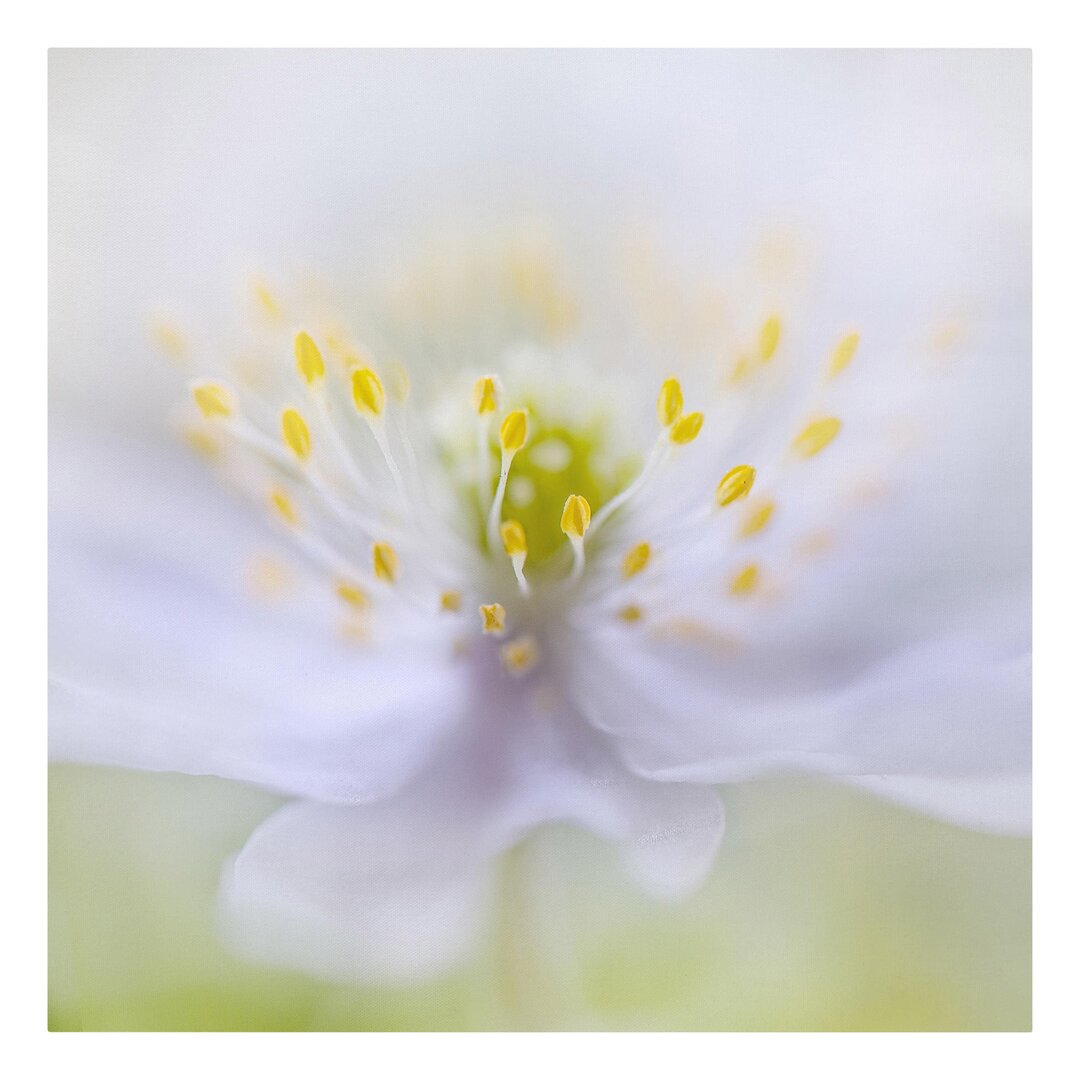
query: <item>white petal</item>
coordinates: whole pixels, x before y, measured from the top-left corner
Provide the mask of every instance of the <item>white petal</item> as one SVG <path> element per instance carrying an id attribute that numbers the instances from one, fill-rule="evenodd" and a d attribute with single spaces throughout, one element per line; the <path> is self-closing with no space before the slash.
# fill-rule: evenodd
<path id="1" fill-rule="evenodd" d="M 430 978 L 446 969 L 469 948 L 485 914 L 488 879 L 484 847 L 471 845 L 468 827 L 458 818 L 417 798 L 398 798 L 370 807 L 348 808 L 298 802 L 279 811 L 262 825 L 225 873 L 222 885 L 222 921 L 226 939 L 240 952 L 260 962 L 295 969 L 337 981 L 392 983 Z"/>
<path id="2" fill-rule="evenodd" d="M 971 778 L 963 777 L 862 776 L 847 778 L 854 784 L 883 797 L 935 817 L 970 828 L 1007 835 L 1026 836 L 1031 834 L 1032 786 L 1030 773 Z"/>
<path id="3" fill-rule="evenodd" d="M 466 675 L 442 637 L 392 639 L 364 648 L 342 641 L 328 612 L 315 617 L 257 605 L 242 589 L 243 566 L 262 539 L 253 519 L 232 506 L 205 474 L 135 443 L 124 453 L 101 452 L 90 439 L 73 446 L 53 445 L 50 544 L 50 750 L 55 759 L 220 775 L 330 802 L 362 802 L 394 790 L 429 757 L 441 736 L 467 712 Z"/>

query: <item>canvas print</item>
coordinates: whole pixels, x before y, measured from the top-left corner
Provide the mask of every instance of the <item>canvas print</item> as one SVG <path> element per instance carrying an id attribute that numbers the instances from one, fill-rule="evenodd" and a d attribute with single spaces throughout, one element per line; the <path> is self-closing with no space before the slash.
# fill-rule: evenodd
<path id="1" fill-rule="evenodd" d="M 52 1030 L 1023 1030 L 1030 1027 L 1031 56 L 1027 52 L 952 50 L 60 50 L 49 61 L 49 1011 Z"/>

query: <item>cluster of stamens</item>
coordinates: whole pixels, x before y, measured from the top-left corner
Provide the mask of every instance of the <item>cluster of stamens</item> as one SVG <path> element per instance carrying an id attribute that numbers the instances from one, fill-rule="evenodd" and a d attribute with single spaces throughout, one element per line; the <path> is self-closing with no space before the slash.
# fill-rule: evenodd
<path id="1" fill-rule="evenodd" d="M 369 560 L 365 571 L 355 563 L 356 550 L 337 550 L 306 527 L 287 486 L 275 482 L 266 495 L 279 523 L 287 526 L 307 555 L 333 574 L 336 595 L 355 613 L 368 610 L 371 589 L 399 587 L 403 569 L 399 550 L 388 534 L 403 527 L 400 517 L 381 508 L 331 413 L 324 354 L 311 334 L 301 330 L 293 340 L 296 369 L 308 395 L 308 409 L 289 405 L 280 410 L 280 442 L 241 415 L 230 389 L 220 382 L 200 381 L 192 384 L 193 398 L 202 416 L 275 465 L 284 475 L 307 480 L 331 515 L 346 528 L 356 528 L 366 539 Z M 500 640 L 499 653 L 504 668 L 512 674 L 525 674 L 539 663 L 540 645 L 527 617 L 535 586 L 525 574 L 530 542 L 521 520 L 502 516 L 514 462 L 530 440 L 530 411 L 519 407 L 500 414 L 505 392 L 497 375 L 478 377 L 472 388 L 472 407 L 475 414 L 476 494 L 484 507 L 481 554 L 495 572 L 484 575 L 490 588 L 500 589 L 498 567 L 508 561 L 517 598 L 480 596 L 478 631 Z M 594 512 L 584 495 L 568 490 L 558 524 L 572 555 L 562 582 L 573 587 L 586 572 L 587 547 L 610 519 L 648 487 L 675 451 L 696 441 L 706 419 L 701 411 L 686 411 L 680 381 L 670 377 L 661 385 L 657 401 L 658 437 L 636 476 Z M 379 451 L 400 507 L 409 505 L 408 486 L 387 434 L 388 398 L 381 378 L 369 364 L 358 361 L 349 365 L 347 390 L 356 415 L 365 423 Z M 711 507 L 714 513 L 747 499 L 756 483 L 755 467 L 737 463 L 717 483 Z M 459 615 L 467 596 L 477 596 L 467 580 L 408 599 L 429 614 Z M 796 456 L 811 458 L 832 442 L 842 426 L 834 416 L 812 419 L 790 444 Z M 643 574 L 655 558 L 654 544 L 643 538 L 629 547 L 618 566 L 623 582 Z M 771 499 L 750 500 L 737 534 L 746 538 L 767 528 L 776 507 Z M 756 563 L 746 563 L 729 578 L 728 592 L 738 599 L 756 591 L 762 574 Z M 853 333 L 839 342 L 826 373 L 835 376 L 850 364 L 859 340 Z M 760 348 L 763 360 L 770 359 L 777 346 L 780 322 L 770 319 L 762 330 Z M 331 455 L 347 484 L 329 482 L 316 463 L 316 448 Z M 643 620 L 641 605 L 630 602 L 616 612 L 628 625 Z M 397 374 L 394 401 L 402 405 L 408 396 L 408 381 L 403 368 Z M 492 431 L 497 442 L 498 473 L 493 472 Z M 316 437 L 305 413 L 319 419 Z M 510 616 L 508 606 L 526 618 Z"/>

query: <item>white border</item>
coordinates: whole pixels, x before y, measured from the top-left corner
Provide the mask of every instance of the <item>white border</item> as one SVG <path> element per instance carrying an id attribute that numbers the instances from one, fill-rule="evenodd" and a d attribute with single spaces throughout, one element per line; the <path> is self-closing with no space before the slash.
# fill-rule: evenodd
<path id="1" fill-rule="evenodd" d="M 1077 540 L 1077 354 L 1075 320 L 1078 252 L 1075 101 L 1080 100 L 1071 28 L 1038 4 L 1010 5 L 1009 13 L 983 4 L 760 4 L 730 7 L 665 3 L 651 26 L 621 5 L 407 5 L 371 7 L 308 3 L 292 9 L 292 24 L 259 5 L 228 9 L 220 1 L 161 8 L 157 5 L 56 3 L 38 8 L 1 65 L 8 135 L 3 204 L 8 242 L 2 268 L 7 326 L 3 409 L 5 518 L 18 526 L 4 529 L 5 779 L 2 798 L 6 879 L 1 1020 L 9 1033 L 5 1056 L 29 1075 L 86 1074 L 88 1068 L 123 1077 L 152 1068 L 155 1077 L 188 1076 L 212 1062 L 210 1075 L 311 1076 L 330 1070 L 379 1075 L 415 1070 L 439 1075 L 452 1060 L 468 1071 L 512 1070 L 515 1075 L 668 1074 L 684 1070 L 757 1076 L 816 1074 L 909 1078 L 915 1069 L 937 1076 L 1060 1075 L 1074 1059 L 1078 918 L 1076 799 L 1079 713 L 1070 675 L 1076 666 Z M 427 1036 L 255 1035 L 49 1035 L 45 1032 L 44 623 L 45 539 L 45 337 L 46 47 L 50 45 L 247 44 L 524 44 L 537 44 L 918 45 L 1034 46 L 1035 110 L 1036 600 L 1036 829 L 1035 1035 L 855 1035 Z"/>

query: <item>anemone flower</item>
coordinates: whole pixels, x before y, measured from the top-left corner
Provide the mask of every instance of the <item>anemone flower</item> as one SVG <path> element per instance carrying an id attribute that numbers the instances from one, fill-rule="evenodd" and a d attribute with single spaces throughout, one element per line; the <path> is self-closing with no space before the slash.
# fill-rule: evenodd
<path id="1" fill-rule="evenodd" d="M 833 201 L 820 205 L 826 269 L 800 273 L 800 239 L 776 234 L 748 260 L 710 258 L 711 277 L 660 256 L 638 229 L 611 244 L 553 241 L 539 230 L 470 231 L 412 266 L 389 258 L 357 277 L 330 268 L 327 285 L 285 272 L 256 280 L 220 335 L 199 324 L 156 323 L 157 342 L 176 365 L 172 428 L 195 454 L 105 423 L 95 434 L 54 424 L 51 473 L 51 752 L 55 759 L 228 777 L 288 796 L 222 874 L 222 933 L 248 956 L 333 979 L 380 982 L 427 978 L 462 958 L 486 917 L 495 860 L 545 822 L 572 822 L 617 844 L 626 872 L 649 892 L 676 902 L 700 884 L 720 849 L 725 819 L 719 786 L 771 775 L 821 775 L 974 828 L 1023 831 L 1029 770 L 1028 494 L 1024 283 L 1011 268 L 938 267 L 930 283 L 905 281 L 906 236 L 853 259 L 841 228 L 828 240 Z M 985 207 L 973 206 L 964 235 L 978 236 Z"/>

